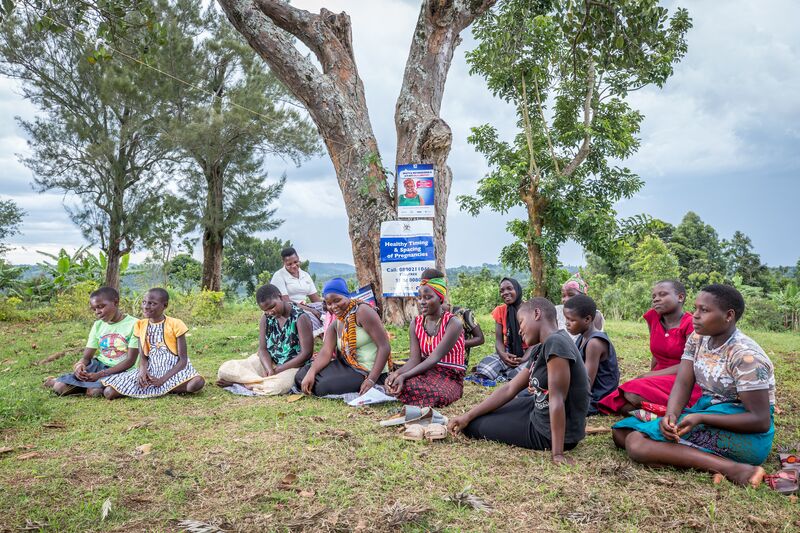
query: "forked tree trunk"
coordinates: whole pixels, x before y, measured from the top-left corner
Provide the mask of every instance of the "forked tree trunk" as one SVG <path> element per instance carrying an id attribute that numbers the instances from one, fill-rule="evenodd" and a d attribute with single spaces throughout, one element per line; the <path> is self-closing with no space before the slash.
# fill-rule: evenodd
<path id="1" fill-rule="evenodd" d="M 349 230 L 357 277 L 361 284 L 374 283 L 378 294 L 382 294 L 379 248 L 380 222 L 396 218 L 396 209 L 387 177 L 380 166 L 380 155 L 367 108 L 362 81 L 358 73 L 353 50 L 350 17 L 345 13 L 335 14 L 323 8 L 317 15 L 277 0 L 218 0 L 230 21 L 269 65 L 275 74 L 304 105 L 320 131 L 335 169 L 349 221 Z M 433 163 L 437 172 L 435 238 L 438 266 L 445 265 L 446 210 L 452 177 L 446 161 L 451 145 L 451 130 L 439 117 L 444 84 L 461 31 L 497 0 L 423 0 L 414 34 L 395 116 L 398 138 L 396 163 Z M 384 303 L 385 320 L 399 325 L 415 313 L 412 299 L 391 299 Z M 321 70 L 294 47 L 294 37 L 306 45 L 320 62 Z"/>
<path id="2" fill-rule="evenodd" d="M 211 230 L 204 230 L 202 239 L 203 253 L 202 289 L 212 291 L 221 291 L 221 274 L 223 254 L 223 245 L 222 236 L 216 235 Z"/>

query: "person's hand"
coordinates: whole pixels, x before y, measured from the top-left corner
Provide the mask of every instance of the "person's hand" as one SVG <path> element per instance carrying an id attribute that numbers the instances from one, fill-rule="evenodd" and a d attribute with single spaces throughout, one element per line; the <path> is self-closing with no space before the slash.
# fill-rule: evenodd
<path id="1" fill-rule="evenodd" d="M 85 368 L 86 367 L 82 359 L 73 366 L 75 377 L 83 381 L 87 381 L 83 378 L 86 374 Z"/>
<path id="2" fill-rule="evenodd" d="M 301 383 L 301 389 L 303 393 L 308 395 L 312 395 L 312 393 L 315 381 L 315 373 L 309 370 L 304 378 Z"/>
<path id="3" fill-rule="evenodd" d="M 359 395 L 363 395 L 367 393 L 373 386 L 374 388 L 375 382 L 368 376 L 366 376 L 360 387 L 359 394 Z"/>
<path id="4" fill-rule="evenodd" d="M 572 457 L 568 457 L 563 454 L 552 454 L 552 462 L 557 465 L 575 465 L 576 461 Z"/>
<path id="5" fill-rule="evenodd" d="M 267 377 L 275 376 L 277 373 L 275 369 L 275 367 L 270 365 L 271 366 L 266 367 L 265 370 Z"/>
<path id="6" fill-rule="evenodd" d="M 405 375 L 401 374 L 397 374 L 392 381 L 391 385 L 388 389 L 391 395 L 395 396 L 402 391 L 405 379 Z"/>
<path id="7" fill-rule="evenodd" d="M 90 382 L 98 381 L 101 377 L 103 377 L 101 373 L 99 372 L 87 373 L 89 372 L 83 372 L 83 376 L 79 378 L 83 381 Z"/>
<path id="8" fill-rule="evenodd" d="M 663 436 L 668 440 L 677 442 L 681 439 L 678 434 L 676 421 L 677 417 L 673 414 L 669 413 L 660 419 L 659 428 Z"/>
<path id="9" fill-rule="evenodd" d="M 145 388 L 151 385 L 152 378 L 147 371 L 139 371 L 138 376 L 138 383 L 140 387 Z"/>
<path id="10" fill-rule="evenodd" d="M 447 429 L 451 434 L 456 435 L 462 431 L 471 421 L 466 413 L 461 415 L 450 419 L 447 424 Z"/>
<path id="11" fill-rule="evenodd" d="M 167 380 L 162 377 L 163 378 L 155 378 L 151 376 L 150 377 L 150 386 L 156 388 L 162 386 L 166 381 Z"/>
<path id="12" fill-rule="evenodd" d="M 690 432 L 698 425 L 703 423 L 702 416 L 701 414 L 694 413 L 684 416 L 677 425 L 677 435 L 681 436 L 685 435 Z"/>
<path id="13" fill-rule="evenodd" d="M 519 365 L 519 358 L 509 352 L 499 353 L 501 359 L 507 366 L 511 367 L 515 367 Z"/>

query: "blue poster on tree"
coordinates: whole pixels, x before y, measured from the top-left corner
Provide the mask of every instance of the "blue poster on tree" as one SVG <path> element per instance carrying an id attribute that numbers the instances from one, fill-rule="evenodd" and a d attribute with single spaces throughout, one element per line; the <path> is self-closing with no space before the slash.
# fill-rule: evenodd
<path id="1" fill-rule="evenodd" d="M 433 218 L 435 213 L 434 206 L 434 164 L 410 164 L 397 166 L 398 194 L 398 218 Z"/>

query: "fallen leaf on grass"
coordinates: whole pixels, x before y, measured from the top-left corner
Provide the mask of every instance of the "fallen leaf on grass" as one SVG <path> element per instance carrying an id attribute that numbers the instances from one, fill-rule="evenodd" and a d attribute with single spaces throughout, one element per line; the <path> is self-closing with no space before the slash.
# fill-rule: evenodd
<path id="1" fill-rule="evenodd" d="M 315 492 L 312 488 L 307 490 L 302 490 L 298 492 L 299 496 L 307 498 L 310 498 L 315 496 Z"/>
<path id="2" fill-rule="evenodd" d="M 287 403 L 290 403 L 295 402 L 303 398 L 305 396 L 302 394 L 292 394 L 288 396 L 287 397 Z"/>
<path id="3" fill-rule="evenodd" d="M 189 533 L 224 533 L 225 530 L 211 524 L 194 520 L 180 520 L 177 524 L 181 529 L 182 531 L 186 531 Z"/>
<path id="4" fill-rule="evenodd" d="M 38 347 L 37 343 L 32 343 L 31 346 L 32 349 L 37 349 Z"/>
<path id="5" fill-rule="evenodd" d="M 135 429 L 138 429 L 147 427 L 153 423 L 155 421 L 152 419 L 145 419 L 131 425 L 126 428 L 125 432 L 129 432 Z"/>
<path id="6" fill-rule="evenodd" d="M 303 517 L 297 519 L 292 521 L 288 521 L 283 524 L 290 530 L 299 529 L 306 529 L 317 524 L 321 516 L 327 512 L 325 508 L 310 515 Z"/>
<path id="7" fill-rule="evenodd" d="M 66 424 L 62 422 L 59 422 L 55 421 L 53 422 L 49 422 L 42 424 L 42 427 L 47 428 L 58 429 L 62 429 L 66 428 Z"/>
<path id="8" fill-rule="evenodd" d="M 790 503 L 796 504 L 798 502 L 798 498 L 796 495 L 792 494 L 793 495 L 789 495 L 789 499 Z"/>
<path id="9" fill-rule="evenodd" d="M 418 506 L 408 505 L 398 502 L 396 502 L 390 506 L 384 508 L 383 513 L 385 521 L 390 527 L 399 528 L 408 523 L 418 522 L 423 516 L 431 511 L 431 508 L 424 506 Z"/>
<path id="10" fill-rule="evenodd" d="M 112 507 L 112 503 L 110 498 L 107 498 L 103 503 L 101 509 L 101 521 L 104 521 L 108 515 Z"/>
<path id="11" fill-rule="evenodd" d="M 476 510 L 489 513 L 493 511 L 492 505 L 476 495 L 470 493 L 471 487 L 467 486 L 462 492 L 450 495 L 445 497 L 444 500 L 453 503 L 459 507 L 470 507 Z"/>
<path id="12" fill-rule="evenodd" d="M 147 444 L 143 444 L 136 447 L 134 453 L 135 456 L 142 456 L 150 454 L 152 450 L 152 444 L 150 443 L 145 443 Z"/>
<path id="13" fill-rule="evenodd" d="M 296 483 L 298 478 L 296 474 L 292 473 L 288 473 L 290 474 L 285 475 L 283 479 L 278 483 L 278 488 L 282 490 L 291 490 L 293 485 Z"/>
<path id="14" fill-rule="evenodd" d="M 0 454 L 2 454 L 10 452 L 14 450 L 14 448 L 12 447 L 0 447 Z"/>
<path id="15" fill-rule="evenodd" d="M 46 529 L 50 526 L 48 522 L 34 521 L 35 520 L 26 519 L 25 526 L 18 528 L 19 531 L 41 531 Z"/>
<path id="16" fill-rule="evenodd" d="M 312 420 L 318 422 L 325 422 L 325 418 L 317 415 L 318 416 L 314 416 L 310 417 L 311 419 Z"/>
<path id="17" fill-rule="evenodd" d="M 0 361 L 0 365 L 10 365 L 16 363 L 16 360 L 8 359 L 6 359 L 1 362 Z"/>
<path id="18" fill-rule="evenodd" d="M 772 522 L 768 520 L 762 519 L 753 515 L 748 515 L 748 520 L 757 524 L 764 526 L 772 525 Z"/>
<path id="19" fill-rule="evenodd" d="M 336 438 L 347 438 L 351 436 L 349 432 L 339 429 L 325 429 L 318 434 L 322 435 L 329 436 Z"/>
<path id="20" fill-rule="evenodd" d="M 7 372 L 11 370 L 11 367 L 10 366 L 5 368 L 1 371 L 4 373 Z"/>
<path id="21" fill-rule="evenodd" d="M 41 456 L 40 455 L 40 453 L 36 452 L 29 452 L 17 456 L 16 459 L 21 460 L 25 460 L 33 458 Z"/>

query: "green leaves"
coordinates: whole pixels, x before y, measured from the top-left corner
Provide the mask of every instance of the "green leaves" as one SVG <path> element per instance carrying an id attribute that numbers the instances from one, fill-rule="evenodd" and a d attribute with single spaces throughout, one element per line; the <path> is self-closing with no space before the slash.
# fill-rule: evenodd
<path id="1" fill-rule="evenodd" d="M 672 74 L 672 65 L 685 54 L 685 33 L 691 25 L 686 10 L 676 10 L 667 29 L 668 12 L 654 0 L 607 2 L 505 0 L 472 27 L 478 44 L 466 57 L 472 74 L 482 75 L 493 94 L 513 104 L 517 112 L 519 131 L 512 142 L 501 140 L 490 124 L 474 128 L 468 140 L 486 159 L 491 170 L 480 180 L 476 194 L 457 198 L 462 209 L 475 216 L 485 207 L 504 214 L 517 205 L 526 207 L 527 219 L 509 221 L 508 230 L 518 241 L 502 250 L 501 261 L 519 268 L 527 263 L 536 277 L 543 263 L 546 271 L 555 272 L 560 245 L 572 238 L 593 253 L 616 254 L 615 241 L 620 235 L 613 204 L 620 199 L 633 196 L 643 184 L 629 169 L 613 165 L 613 161 L 628 158 L 639 146 L 638 134 L 643 116 L 624 100 L 629 90 L 649 84 L 661 84 Z M 538 279 L 535 284 L 548 285 L 547 279 Z"/>

